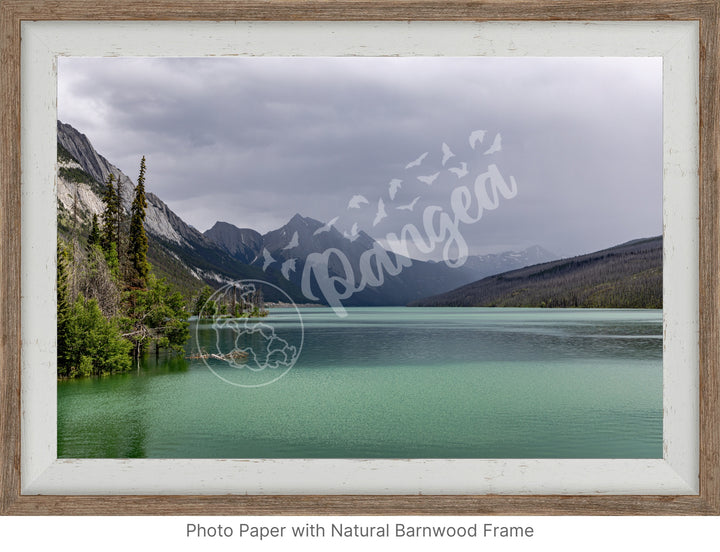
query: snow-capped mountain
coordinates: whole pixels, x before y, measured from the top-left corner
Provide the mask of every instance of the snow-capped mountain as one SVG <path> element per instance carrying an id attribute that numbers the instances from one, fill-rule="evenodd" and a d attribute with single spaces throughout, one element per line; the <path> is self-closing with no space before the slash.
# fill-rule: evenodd
<path id="1" fill-rule="evenodd" d="M 476 274 L 478 279 L 497 274 L 558 259 L 558 256 L 550 252 L 538 245 L 534 245 L 523 250 L 517 251 L 508 251 L 500 253 L 475 256 L 468 257 L 465 262 L 465 266 Z"/>

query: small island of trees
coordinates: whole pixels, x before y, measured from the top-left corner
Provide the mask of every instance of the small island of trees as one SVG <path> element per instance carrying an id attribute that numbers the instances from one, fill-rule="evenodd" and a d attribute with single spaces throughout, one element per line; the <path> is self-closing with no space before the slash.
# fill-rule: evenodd
<path id="1" fill-rule="evenodd" d="M 194 303 L 193 314 L 202 319 L 210 319 L 218 317 L 250 318 L 263 317 L 268 315 L 265 305 L 262 290 L 244 285 L 238 284 L 223 287 L 223 293 L 216 293 L 210 286 L 206 286 L 201 290 Z"/>

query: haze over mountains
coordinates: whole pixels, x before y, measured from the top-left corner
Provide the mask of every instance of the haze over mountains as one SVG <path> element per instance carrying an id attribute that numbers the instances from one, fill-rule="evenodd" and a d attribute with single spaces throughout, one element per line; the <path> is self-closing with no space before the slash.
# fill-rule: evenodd
<path id="1" fill-rule="evenodd" d="M 617 246 L 593 253 L 536 265 L 488 277 L 449 292 L 415 302 L 410 306 L 465 306 L 529 307 L 642 308 L 662 308 L 663 296 L 662 276 L 663 246 L 662 236 L 635 240 Z"/>
<path id="2" fill-rule="evenodd" d="M 475 272 L 479 279 L 488 276 L 553 260 L 555 260 L 558 256 L 537 245 L 535 245 L 521 251 L 508 251 L 500 253 L 472 256 L 467 258 L 464 266 Z"/>
<path id="3" fill-rule="evenodd" d="M 218 222 L 204 233 L 187 224 L 153 193 L 146 193 L 148 205 L 145 225 L 149 240 L 148 256 L 158 276 L 164 277 L 181 289 L 190 293 L 206 283 L 214 287 L 240 279 L 266 280 L 284 291 L 296 302 L 312 302 L 301 291 L 302 276 L 308 255 L 334 250 L 343 254 L 356 278 L 360 278 L 362 254 L 381 246 L 362 230 L 354 237 L 347 237 L 331 226 L 296 213 L 284 226 L 263 235 L 250 228 L 239 228 L 227 222 Z M 413 260 L 396 276 L 384 275 L 381 285 L 370 285 L 342 301 L 347 306 L 402 305 L 448 291 L 486 276 L 554 258 L 552 254 L 536 245 L 523 251 L 472 257 L 461 268 L 451 268 L 442 263 Z M 120 183 L 123 206 L 129 212 L 134 184 L 131 179 L 96 151 L 86 136 L 71 126 L 58 121 L 58 225 L 61 235 L 68 237 L 78 221 L 82 231 L 86 232 L 93 214 L 101 215 L 103 186 L 111 172 Z M 337 256 L 329 256 L 327 276 L 345 278 L 347 271 Z M 324 302 L 315 285 L 312 292 L 320 302 Z M 397 262 L 399 258 L 388 252 L 388 257 Z"/>

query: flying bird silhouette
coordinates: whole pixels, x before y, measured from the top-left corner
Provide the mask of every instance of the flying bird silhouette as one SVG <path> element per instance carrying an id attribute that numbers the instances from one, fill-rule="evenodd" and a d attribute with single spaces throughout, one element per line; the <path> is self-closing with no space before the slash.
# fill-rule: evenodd
<path id="1" fill-rule="evenodd" d="M 285 279 L 289 280 L 289 273 L 296 270 L 296 258 L 286 260 L 281 267 L 281 272 Z"/>
<path id="2" fill-rule="evenodd" d="M 425 176 L 418 176 L 417 179 L 422 182 L 428 185 L 429 186 L 431 186 L 438 177 L 440 173 L 438 172 L 436 173 L 431 175 Z"/>
<path id="3" fill-rule="evenodd" d="M 389 184 L 389 196 L 391 200 L 394 200 L 398 190 L 401 186 L 402 180 L 398 179 L 392 179 Z"/>
<path id="4" fill-rule="evenodd" d="M 369 201 L 364 196 L 360 195 L 355 195 L 349 200 L 348 204 L 347 209 L 355 209 L 360 208 L 362 204 L 369 204 Z"/>
<path id="5" fill-rule="evenodd" d="M 320 234 L 326 232 L 330 231 L 332 227 L 337 221 L 340 217 L 334 217 L 333 219 L 328 222 L 328 223 L 321 227 L 316 230 L 313 235 L 315 236 Z"/>
<path id="6" fill-rule="evenodd" d="M 474 130 L 469 136 L 469 143 L 472 149 L 475 149 L 475 147 L 478 142 L 481 143 L 483 142 L 486 132 L 485 130 Z"/>
<path id="7" fill-rule="evenodd" d="M 450 158 L 455 157 L 455 154 L 450 150 L 449 146 L 445 143 L 443 143 L 442 146 L 442 151 L 443 155 L 442 162 L 442 166 L 446 166 L 445 165 Z"/>
<path id="8" fill-rule="evenodd" d="M 356 223 L 354 223 L 349 233 L 347 232 L 343 232 L 343 236 L 347 239 L 348 239 L 352 242 L 354 242 L 359 236 L 358 225 L 357 221 Z"/>
<path id="9" fill-rule="evenodd" d="M 494 139 L 493 143 L 488 150 L 484 152 L 484 155 L 486 155 L 501 151 L 502 147 L 501 142 L 501 134 L 497 133 Z"/>
<path id="10" fill-rule="evenodd" d="M 413 211 L 415 205 L 420 198 L 422 196 L 417 196 L 419 197 L 414 198 L 410 204 L 404 205 L 396 207 L 397 210 L 404 210 Z"/>
<path id="11" fill-rule="evenodd" d="M 268 248 L 263 248 L 263 259 L 264 257 L 263 271 L 266 271 L 268 267 L 276 261 L 271 255 L 267 249 Z"/>
<path id="12" fill-rule="evenodd" d="M 378 204 L 378 209 L 375 217 L 373 223 L 373 227 L 377 225 L 380 221 L 387 217 L 387 215 L 384 204 L 382 198 L 380 198 Z"/>
<path id="13" fill-rule="evenodd" d="M 465 162 L 461 162 L 461 167 L 454 167 L 449 169 L 449 171 L 453 173 L 460 179 L 467 175 L 469 172 L 467 169 L 467 163 Z"/>
<path id="14" fill-rule="evenodd" d="M 411 162 L 406 165 L 405 169 L 409 169 L 416 166 L 419 166 L 427 156 L 430 152 L 425 152 L 415 160 Z"/>
<path id="15" fill-rule="evenodd" d="M 283 250 L 287 250 L 292 249 L 298 246 L 299 244 L 298 233 L 296 230 L 287 246 L 284 247 Z"/>

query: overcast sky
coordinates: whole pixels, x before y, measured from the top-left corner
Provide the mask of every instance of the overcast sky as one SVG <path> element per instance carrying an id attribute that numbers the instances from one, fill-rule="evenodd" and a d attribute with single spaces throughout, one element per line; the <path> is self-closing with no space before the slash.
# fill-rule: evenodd
<path id="1" fill-rule="evenodd" d="M 409 223 L 422 224 L 422 209 L 433 204 L 448 210 L 451 189 L 472 184 L 493 163 L 505 178 L 515 177 L 518 193 L 462 231 L 474 254 L 540 245 L 561 256 L 589 252 L 636 238 L 662 234 L 662 110 L 661 62 L 660 58 L 253 58 L 60 58 L 58 73 L 58 118 L 87 135 L 98 151 L 135 181 L 143 154 L 147 160 L 147 189 L 160 197 L 183 219 L 203 232 L 219 220 L 265 232 L 281 226 L 296 213 L 326 222 L 336 217 L 341 232 L 357 221 L 360 229 L 379 239 Z M 348 202 L 353 195 L 363 195 L 370 204 L 348 210 Z M 469 136 L 475 130 L 486 130 L 484 141 L 471 148 Z M 389 198 L 388 183 L 393 179 L 403 180 L 393 201 Z M 468 174 L 460 179 L 448 169 L 467 163 Z M 381 197 L 388 216 L 373 226 Z M 502 149 L 485 155 L 499 132 Z M 442 165 L 444 142 L 455 156 Z M 431 186 L 416 179 L 440 172 Z M 395 209 L 420 196 L 412 211 Z M 406 170 L 407 165 L 428 151 L 421 164 Z"/>

